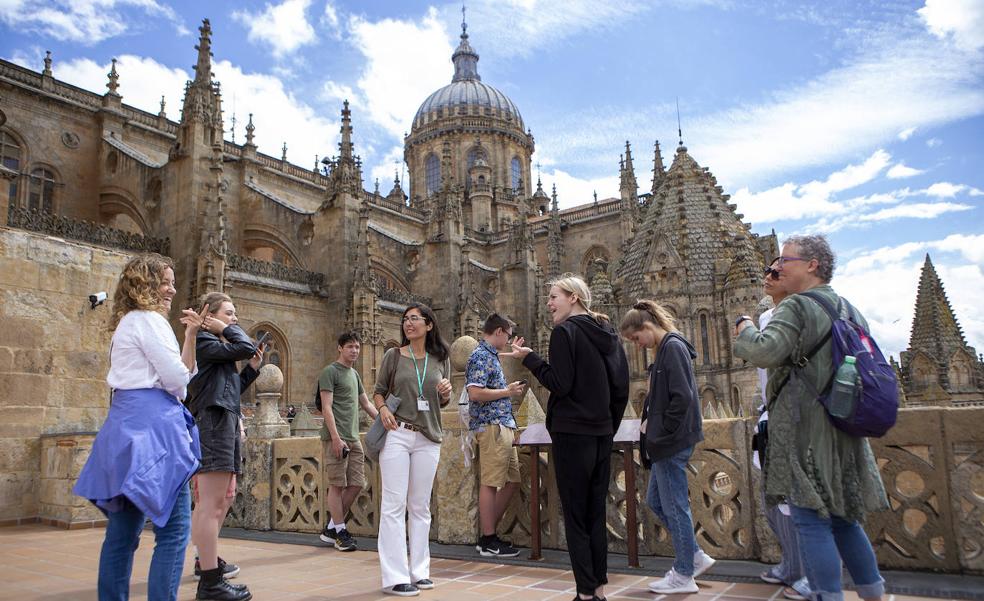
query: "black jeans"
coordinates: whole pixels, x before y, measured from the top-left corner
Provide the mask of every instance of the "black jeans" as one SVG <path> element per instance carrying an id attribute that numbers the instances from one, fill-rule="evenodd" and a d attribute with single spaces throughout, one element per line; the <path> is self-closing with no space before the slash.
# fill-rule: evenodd
<path id="1" fill-rule="evenodd" d="M 613 447 L 612 435 L 601 436 L 559 433 L 552 433 L 555 469 L 558 489 L 563 511 L 567 544 L 578 593 L 590 595 L 600 586 L 607 584 L 607 547 L 606 504 L 611 472 L 611 455 Z"/>

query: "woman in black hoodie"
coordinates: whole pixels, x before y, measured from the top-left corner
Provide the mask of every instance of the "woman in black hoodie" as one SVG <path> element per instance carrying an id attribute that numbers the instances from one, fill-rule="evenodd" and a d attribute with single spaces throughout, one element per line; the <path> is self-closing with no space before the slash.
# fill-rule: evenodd
<path id="1" fill-rule="evenodd" d="M 545 424 L 552 438 L 558 489 L 564 515 L 566 538 L 579 599 L 588 600 L 604 599 L 604 586 L 607 582 L 607 551 L 606 502 L 610 481 L 610 462 L 614 435 L 618 429 L 628 400 L 629 373 L 624 349 L 607 316 L 590 311 L 590 291 L 584 280 L 572 274 L 565 274 L 551 283 L 547 307 L 552 315 L 554 327 L 550 338 L 549 363 L 517 341 L 513 345 L 515 355 L 550 392 Z"/>
<path id="2" fill-rule="evenodd" d="M 701 411 L 692 362 L 697 355 L 692 345 L 677 332 L 672 316 L 656 302 L 649 300 L 638 301 L 625 315 L 620 325 L 621 335 L 641 347 L 655 349 L 655 361 L 650 367 L 649 391 L 643 411 L 641 428 L 645 451 L 652 461 L 651 476 L 647 492 L 647 503 L 669 532 L 676 556 L 673 566 L 662 579 L 651 583 L 648 588 L 655 593 L 697 593 L 698 588 L 694 579 L 712 566 L 716 562 L 699 548 L 695 537 L 688 492 L 687 466 L 695 445 L 703 439 Z"/>

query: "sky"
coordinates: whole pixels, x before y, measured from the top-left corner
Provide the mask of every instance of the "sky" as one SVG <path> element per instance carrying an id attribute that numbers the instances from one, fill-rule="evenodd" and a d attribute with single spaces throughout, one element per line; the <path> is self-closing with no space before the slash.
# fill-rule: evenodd
<path id="1" fill-rule="evenodd" d="M 535 162 L 546 188 L 556 184 L 562 208 L 618 195 L 618 161 L 630 141 L 641 192 L 649 190 L 654 142 L 659 139 L 668 168 L 678 141 L 677 102 L 683 140 L 695 160 L 712 171 L 757 234 L 825 233 L 839 256 L 833 286 L 864 313 L 884 351 L 896 356 L 907 347 L 919 274 L 926 253 L 930 254 L 970 344 L 984 350 L 984 210 L 984 0 L 662 0 L 610 2 L 591 0 L 472 0 L 465 13 L 482 80 L 510 96 L 536 139 Z M 166 0 L 0 0 L 0 57 L 40 71 L 45 50 L 52 51 L 54 77 L 103 94 L 111 58 L 117 58 L 123 102 L 156 113 L 163 95 L 168 117 L 179 118 L 183 85 L 192 75 L 200 19 L 211 19 L 215 78 L 221 82 L 228 138 L 241 142 L 251 112 L 260 151 L 279 158 L 284 143 L 291 163 L 314 167 L 316 156 L 336 155 L 341 101 L 351 101 L 356 149 L 365 162 L 365 188 L 389 192 L 395 172 L 403 173 L 402 139 L 423 99 L 451 81 L 450 58 L 461 30 L 461 5 L 407 0 L 170 1 Z"/>

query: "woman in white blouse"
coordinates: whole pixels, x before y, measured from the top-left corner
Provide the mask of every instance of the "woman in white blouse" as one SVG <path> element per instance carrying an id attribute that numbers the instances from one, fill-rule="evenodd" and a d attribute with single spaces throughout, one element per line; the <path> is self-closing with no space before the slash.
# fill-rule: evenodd
<path id="1" fill-rule="evenodd" d="M 154 523 L 155 546 L 148 579 L 148 601 L 175 601 L 190 531 L 190 497 L 187 482 L 199 467 L 200 454 L 197 429 L 191 416 L 179 400 L 185 397 L 187 384 L 195 371 L 195 338 L 205 315 L 186 308 L 179 319 L 184 326 L 184 345 L 180 349 L 167 317 L 176 291 L 172 260 L 155 253 L 133 258 L 125 265 L 115 292 L 112 321 L 111 365 L 107 380 L 113 392 L 109 414 L 93 444 L 92 451 L 73 492 L 94 502 L 109 518 L 99 563 L 98 594 L 100 601 L 125 601 L 128 597 L 133 558 L 146 518 Z"/>

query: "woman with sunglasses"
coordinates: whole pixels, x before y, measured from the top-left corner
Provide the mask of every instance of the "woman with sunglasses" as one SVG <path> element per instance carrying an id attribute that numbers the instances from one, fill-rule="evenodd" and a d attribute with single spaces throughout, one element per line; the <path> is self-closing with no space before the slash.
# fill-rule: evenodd
<path id="1" fill-rule="evenodd" d="M 420 589 L 431 589 L 435 586 L 430 577 L 429 535 L 431 518 L 429 505 L 440 454 L 442 435 L 441 408 L 447 405 L 451 397 L 449 347 L 440 334 L 435 314 L 427 305 L 414 303 L 407 307 L 402 316 L 402 346 L 386 351 L 378 371 L 373 398 L 382 424 L 388 431 L 378 459 L 382 486 L 378 544 L 383 593 L 399 596 L 417 596 Z M 385 404 L 389 394 L 397 397 L 400 403 L 393 411 Z"/>

